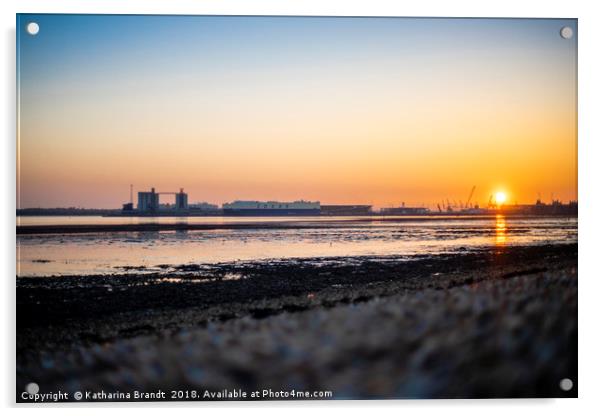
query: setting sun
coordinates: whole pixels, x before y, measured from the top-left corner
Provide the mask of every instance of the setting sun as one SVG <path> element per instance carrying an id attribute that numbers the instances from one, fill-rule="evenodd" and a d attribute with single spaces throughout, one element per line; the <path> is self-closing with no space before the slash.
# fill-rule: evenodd
<path id="1" fill-rule="evenodd" d="M 501 205 L 506 202 L 507 198 L 507 196 L 505 192 L 500 192 L 502 191 L 495 193 L 495 200 L 498 205 Z"/>

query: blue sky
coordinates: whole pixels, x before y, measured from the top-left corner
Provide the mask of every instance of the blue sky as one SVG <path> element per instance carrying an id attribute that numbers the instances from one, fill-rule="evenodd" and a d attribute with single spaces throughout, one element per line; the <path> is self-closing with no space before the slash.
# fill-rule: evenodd
<path id="1" fill-rule="evenodd" d="M 371 202 L 377 204 L 434 200 L 470 187 L 475 177 L 482 178 L 483 200 L 494 187 L 504 187 L 519 200 L 532 200 L 537 193 L 553 192 L 564 200 L 576 197 L 575 114 L 577 29 L 575 19 L 472 19 L 79 15 L 17 15 L 17 41 L 20 112 L 21 202 L 26 206 L 117 206 L 131 183 L 142 189 L 151 186 L 192 189 L 192 198 L 221 203 L 236 198 L 304 198 L 335 202 Z M 24 27 L 33 20 L 41 27 L 37 36 L 27 35 Z M 567 41 L 558 35 L 561 27 L 572 26 L 575 36 Z M 119 174 L 106 171 L 107 166 L 119 166 Z M 529 173 L 537 165 L 538 174 Z"/>

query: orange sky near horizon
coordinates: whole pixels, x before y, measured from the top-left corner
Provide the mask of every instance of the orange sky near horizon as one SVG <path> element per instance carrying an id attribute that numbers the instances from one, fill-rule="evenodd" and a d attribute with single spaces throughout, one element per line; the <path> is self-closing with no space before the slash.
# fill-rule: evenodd
<path id="1" fill-rule="evenodd" d="M 378 207 L 425 204 L 432 207 L 443 199 L 465 201 L 473 185 L 477 185 L 473 201 L 483 204 L 499 189 L 508 193 L 508 203 L 532 203 L 537 199 L 577 200 L 576 47 L 558 36 L 542 45 L 537 30 L 527 26 L 534 40 L 498 47 L 480 38 L 437 49 L 438 39 L 423 38 L 423 50 L 407 55 L 390 52 L 404 45 L 389 45 L 376 52 L 368 40 L 354 48 L 317 52 L 304 42 L 293 45 L 273 40 L 262 61 L 238 57 L 233 45 L 222 45 L 221 61 L 193 65 L 173 50 L 139 52 L 139 56 L 101 55 L 102 66 L 87 65 L 84 55 L 72 58 L 79 66 L 65 74 L 50 67 L 46 74 L 28 73 L 26 65 L 33 65 L 39 58 L 32 53 L 22 64 L 19 123 L 19 207 L 79 207 L 117 208 L 129 200 L 129 184 L 136 190 L 176 191 L 184 187 L 190 202 L 222 203 L 238 199 L 267 200 L 318 200 L 323 204 L 371 204 Z M 324 38 L 337 46 L 341 40 L 335 29 L 324 26 Z M 281 58 L 286 48 L 295 46 L 297 53 Z M 443 30 L 466 32 L 464 25 Z"/>

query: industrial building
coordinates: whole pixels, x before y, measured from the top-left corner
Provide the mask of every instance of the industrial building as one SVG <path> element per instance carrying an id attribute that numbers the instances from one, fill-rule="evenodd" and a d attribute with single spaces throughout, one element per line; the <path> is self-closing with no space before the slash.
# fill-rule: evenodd
<path id="1" fill-rule="evenodd" d="M 424 207 L 407 207 L 404 206 L 400 207 L 382 208 L 380 213 L 383 215 L 425 215 L 429 213 L 429 209 Z"/>
<path id="2" fill-rule="evenodd" d="M 155 188 L 151 188 L 151 192 L 138 192 L 138 201 L 137 210 L 140 212 L 157 212 L 159 209 L 159 194 L 155 192 Z"/>
<path id="3" fill-rule="evenodd" d="M 187 194 L 183 192 L 183 188 L 181 188 L 179 194 L 178 192 L 175 196 L 175 209 L 178 210 L 187 210 L 188 208 L 188 196 Z"/>
<path id="4" fill-rule="evenodd" d="M 193 203 L 188 205 L 188 208 L 191 213 L 216 213 L 219 211 L 221 212 L 218 205 L 205 202 L 196 202 L 198 203 Z"/>
<path id="5" fill-rule="evenodd" d="M 224 215 L 235 216 L 281 216 L 296 215 L 303 216 L 320 215 L 320 201 L 312 202 L 300 200 L 300 201 L 285 202 L 277 201 L 237 201 L 223 204 L 222 209 Z"/>
<path id="6" fill-rule="evenodd" d="M 133 203 L 129 202 L 122 205 L 122 211 L 125 212 L 130 212 L 130 213 L 134 211 L 134 208 Z"/>
<path id="7" fill-rule="evenodd" d="M 179 192 L 157 192 L 152 187 L 150 192 L 138 192 L 138 202 L 137 209 L 138 213 L 157 213 L 162 210 L 159 201 L 159 196 L 164 194 L 175 195 L 175 204 L 173 209 L 176 211 L 184 211 L 188 210 L 188 195 L 184 191 L 182 187 Z M 124 209 L 125 211 L 125 204 Z"/>
<path id="8" fill-rule="evenodd" d="M 372 215 L 372 205 L 321 205 L 321 215 L 330 216 L 342 216 L 365 215 Z"/>

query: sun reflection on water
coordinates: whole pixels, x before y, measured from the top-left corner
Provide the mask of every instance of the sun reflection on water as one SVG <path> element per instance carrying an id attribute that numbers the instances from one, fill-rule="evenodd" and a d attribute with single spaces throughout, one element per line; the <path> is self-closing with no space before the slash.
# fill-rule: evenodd
<path id="1" fill-rule="evenodd" d="M 507 232 L 506 221 L 504 216 L 499 213 L 496 217 L 495 233 L 496 239 L 496 245 L 502 245 L 506 243 L 507 239 Z"/>

